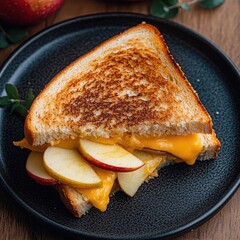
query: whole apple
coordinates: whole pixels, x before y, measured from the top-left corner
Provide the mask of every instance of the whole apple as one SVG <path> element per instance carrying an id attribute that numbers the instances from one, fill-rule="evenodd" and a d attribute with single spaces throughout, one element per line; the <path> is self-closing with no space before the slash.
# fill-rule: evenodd
<path id="1" fill-rule="evenodd" d="M 10 23 L 18 25 L 30 25 L 44 19 L 55 11 L 60 7 L 64 0 L 0 0 L 0 19 L 1 19 Z"/>

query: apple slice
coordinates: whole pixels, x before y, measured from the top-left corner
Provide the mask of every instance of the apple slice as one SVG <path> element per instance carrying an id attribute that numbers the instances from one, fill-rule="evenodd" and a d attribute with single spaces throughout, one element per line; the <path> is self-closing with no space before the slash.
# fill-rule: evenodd
<path id="1" fill-rule="evenodd" d="M 157 169 L 159 165 L 165 163 L 166 161 L 166 156 L 162 156 L 158 154 L 144 152 L 142 151 L 134 151 L 134 153 L 133 154 L 143 161 L 145 165 L 138 169 L 134 171 L 125 173 L 118 173 L 118 177 L 117 175 L 119 185 L 122 190 L 128 195 L 132 197 L 133 196 L 134 196 L 138 189 L 141 185 L 146 179 L 148 177 Z"/>
<path id="2" fill-rule="evenodd" d="M 26 166 L 27 173 L 28 173 L 30 177 L 38 183 L 44 185 L 54 185 L 58 183 L 58 181 L 50 176 L 46 171 L 43 165 L 43 153 L 37 152 L 32 151 L 29 155 L 27 159 Z"/>
<path id="3" fill-rule="evenodd" d="M 116 144 L 112 145 L 103 144 L 94 142 L 87 140 L 80 139 L 79 143 L 80 151 L 86 159 L 90 161 L 92 164 L 104 169 L 120 172 L 127 172 L 135 170 L 143 166 L 144 164 L 143 162 L 120 146 Z"/>
<path id="4" fill-rule="evenodd" d="M 66 149 L 55 147 L 48 147 L 45 152 L 43 158 L 44 159 L 43 163 L 45 168 L 49 174 L 60 182 L 68 185 L 74 187 L 86 188 L 93 187 L 101 186 L 102 183 L 101 180 L 87 161 L 83 159 L 83 158 L 77 150 L 70 149 Z"/>

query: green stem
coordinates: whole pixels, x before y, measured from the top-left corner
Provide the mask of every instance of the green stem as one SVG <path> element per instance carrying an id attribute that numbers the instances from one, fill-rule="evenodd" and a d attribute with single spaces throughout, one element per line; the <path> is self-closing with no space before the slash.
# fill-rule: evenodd
<path id="1" fill-rule="evenodd" d="M 25 101 L 26 100 L 16 99 L 10 99 L 11 103 L 19 102 L 20 103 L 24 103 Z"/>

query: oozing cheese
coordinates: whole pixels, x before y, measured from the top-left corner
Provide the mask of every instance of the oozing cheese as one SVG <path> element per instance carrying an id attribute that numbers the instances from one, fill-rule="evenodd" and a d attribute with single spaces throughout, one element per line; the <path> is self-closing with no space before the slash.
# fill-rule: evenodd
<path id="1" fill-rule="evenodd" d="M 102 186 L 100 187 L 91 188 L 87 189 L 80 189 L 79 187 L 78 191 L 88 198 L 92 205 L 97 208 L 101 211 L 105 211 L 109 202 L 109 195 L 111 191 L 117 175 L 115 172 L 109 171 L 95 167 L 93 167 L 95 171 L 102 181 Z"/>
<path id="2" fill-rule="evenodd" d="M 139 150 L 146 149 L 151 149 L 155 150 L 164 151 L 173 155 L 179 158 L 183 161 L 190 165 L 194 164 L 197 158 L 203 147 L 202 139 L 201 134 L 189 134 L 191 135 L 173 136 L 151 137 L 146 137 L 135 135 L 130 136 L 126 135 L 120 138 L 112 138 L 108 139 L 104 138 L 89 138 L 89 140 L 106 144 L 113 144 L 117 143 L 122 145 L 130 150 L 139 149 Z M 64 140 L 54 141 L 50 144 L 53 146 L 65 148 L 78 148 L 78 139 L 72 140 Z M 36 147 L 32 147 L 25 139 L 14 143 L 15 146 L 19 146 L 25 148 L 36 151 L 44 151 L 47 146 Z"/>
<path id="3" fill-rule="evenodd" d="M 167 152 L 179 158 L 184 161 L 188 164 L 190 165 L 194 164 L 197 158 L 203 147 L 203 145 L 202 138 L 200 134 L 190 134 L 192 135 L 180 136 L 164 136 L 160 138 L 146 137 L 136 136 L 138 137 L 132 136 L 130 139 L 130 143 L 128 144 L 134 148 L 141 149 L 145 148 Z"/>

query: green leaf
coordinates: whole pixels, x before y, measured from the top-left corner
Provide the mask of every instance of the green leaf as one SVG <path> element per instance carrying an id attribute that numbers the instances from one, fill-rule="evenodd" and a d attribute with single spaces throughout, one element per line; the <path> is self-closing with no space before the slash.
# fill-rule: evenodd
<path id="1" fill-rule="evenodd" d="M 12 104 L 10 109 L 10 113 L 11 115 L 14 111 L 20 104 L 19 102 L 16 102 Z"/>
<path id="2" fill-rule="evenodd" d="M 7 96 L 0 97 L 0 107 L 5 107 L 9 106 L 10 108 L 10 114 L 14 113 L 12 112 L 16 112 L 20 115 L 24 117 L 26 117 L 26 116 L 31 105 L 33 101 L 35 96 L 34 95 L 32 89 L 29 89 L 28 94 L 26 98 L 26 100 L 20 99 L 19 100 L 19 96 L 17 88 L 13 85 L 8 83 L 8 84 L 5 85 L 5 89 L 7 94 Z"/>
<path id="3" fill-rule="evenodd" d="M 7 94 L 9 98 L 16 99 L 18 99 L 18 92 L 17 88 L 13 85 L 8 83 L 8 84 L 5 85 L 5 89 Z"/>
<path id="4" fill-rule="evenodd" d="M 187 10 L 187 11 L 191 10 L 191 9 L 190 5 L 184 2 L 182 3 L 180 4 L 182 5 L 180 5 L 182 9 Z"/>
<path id="5" fill-rule="evenodd" d="M 154 0 L 151 6 L 150 11 L 150 12 L 152 15 L 164 18 L 172 18 L 177 15 L 178 11 L 178 6 L 177 8 L 178 2 L 178 0 Z M 170 10 L 169 7 L 172 7 Z M 166 11 L 167 9 L 168 7 L 168 11 Z M 177 7 L 174 7 L 175 6 Z"/>
<path id="6" fill-rule="evenodd" d="M 6 33 L 6 36 L 11 43 L 17 43 L 21 41 L 25 36 L 27 36 L 28 33 L 26 29 L 22 27 L 10 26 L 10 27 L 5 29 Z"/>
<path id="7" fill-rule="evenodd" d="M 23 105 L 21 104 L 14 110 L 23 117 L 26 117 L 28 112 L 27 108 Z"/>
<path id="8" fill-rule="evenodd" d="M 199 1 L 201 2 L 199 3 L 202 8 L 211 9 L 215 8 L 219 6 L 224 3 L 224 0 L 201 0 L 203 1 Z"/>
<path id="9" fill-rule="evenodd" d="M 11 102 L 10 98 L 7 96 L 2 96 L 4 97 L 0 97 L 0 106 L 6 106 L 10 104 Z"/>
<path id="10" fill-rule="evenodd" d="M 27 97 L 24 106 L 25 104 L 25 106 L 28 110 L 30 108 L 33 101 L 35 97 L 33 93 L 33 90 L 31 89 L 29 89 Z"/>
<path id="11" fill-rule="evenodd" d="M 16 103 L 13 103 L 10 110 L 10 114 L 11 114 L 15 111 L 16 112 L 22 116 L 25 117 L 27 114 L 27 108 L 22 104 L 18 102 L 14 102 Z"/>
<path id="12" fill-rule="evenodd" d="M 9 44 L 7 41 L 7 40 L 3 32 L 0 32 L 0 49 L 7 48 Z"/>

